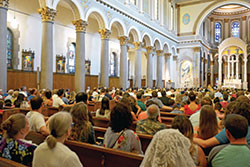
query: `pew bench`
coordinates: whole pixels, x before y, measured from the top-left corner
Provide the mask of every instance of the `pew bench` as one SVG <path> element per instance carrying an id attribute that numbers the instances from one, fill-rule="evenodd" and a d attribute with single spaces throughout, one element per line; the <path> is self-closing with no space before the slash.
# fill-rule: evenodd
<path id="1" fill-rule="evenodd" d="M 27 166 L 17 162 L 4 158 L 0 157 L 0 167 L 27 167 Z"/>

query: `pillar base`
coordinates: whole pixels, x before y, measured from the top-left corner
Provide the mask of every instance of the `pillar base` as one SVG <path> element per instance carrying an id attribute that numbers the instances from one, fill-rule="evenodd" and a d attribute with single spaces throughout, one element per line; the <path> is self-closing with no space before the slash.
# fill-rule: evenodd
<path id="1" fill-rule="evenodd" d="M 248 89 L 248 82 L 243 82 L 243 89 L 246 90 Z"/>

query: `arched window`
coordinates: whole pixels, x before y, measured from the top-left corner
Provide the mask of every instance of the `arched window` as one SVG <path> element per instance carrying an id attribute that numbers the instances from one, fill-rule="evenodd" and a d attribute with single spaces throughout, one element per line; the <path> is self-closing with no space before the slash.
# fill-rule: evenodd
<path id="1" fill-rule="evenodd" d="M 69 47 L 68 58 L 69 58 L 68 71 L 70 73 L 75 73 L 75 62 L 76 48 L 76 44 L 75 43 L 71 43 Z"/>
<path id="2" fill-rule="evenodd" d="M 215 24 L 215 42 L 219 42 L 221 38 L 222 30 L 222 28 L 221 23 L 217 22 Z"/>
<path id="3" fill-rule="evenodd" d="M 240 36 L 240 26 L 239 22 L 236 21 L 232 23 L 232 37 L 234 37 L 239 38 Z"/>
<path id="4" fill-rule="evenodd" d="M 13 34 L 9 28 L 7 31 L 7 67 L 8 69 L 12 69 L 12 65 L 13 51 Z"/>

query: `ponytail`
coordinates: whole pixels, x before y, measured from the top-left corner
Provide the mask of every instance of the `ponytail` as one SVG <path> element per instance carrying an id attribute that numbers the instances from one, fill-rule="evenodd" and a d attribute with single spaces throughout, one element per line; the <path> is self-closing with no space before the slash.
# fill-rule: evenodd
<path id="1" fill-rule="evenodd" d="M 56 138 L 54 136 L 50 135 L 49 135 L 46 140 L 47 144 L 50 149 L 52 149 L 56 146 L 57 142 Z"/>

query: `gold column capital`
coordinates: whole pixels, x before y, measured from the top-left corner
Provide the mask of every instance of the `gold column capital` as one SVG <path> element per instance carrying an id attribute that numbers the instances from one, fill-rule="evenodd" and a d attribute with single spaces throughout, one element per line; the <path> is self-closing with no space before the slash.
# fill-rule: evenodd
<path id="1" fill-rule="evenodd" d="M 195 52 L 200 52 L 200 49 L 202 48 L 198 47 L 194 47 L 193 50 Z"/>
<path id="2" fill-rule="evenodd" d="M 157 57 L 158 56 L 162 56 L 163 50 L 156 50 Z"/>
<path id="3" fill-rule="evenodd" d="M 53 22 L 56 15 L 56 10 L 53 9 L 48 7 L 46 7 L 38 9 L 38 13 L 41 15 L 42 19 L 43 22 L 48 21 L 49 21 Z"/>
<path id="4" fill-rule="evenodd" d="M 227 18 L 223 20 L 226 22 L 224 23 L 228 23 L 229 21 L 229 19 Z"/>
<path id="5" fill-rule="evenodd" d="M 120 40 L 120 45 L 127 45 L 129 40 L 129 37 L 125 36 L 121 36 L 117 38 Z"/>
<path id="6" fill-rule="evenodd" d="M 171 56 L 171 53 L 165 53 L 164 56 L 169 57 Z"/>
<path id="7" fill-rule="evenodd" d="M 246 21 L 247 17 L 248 16 L 242 16 L 242 20 L 245 21 Z"/>
<path id="8" fill-rule="evenodd" d="M 8 8 L 9 4 L 9 0 L 0 0 L 0 7 L 4 8 Z"/>
<path id="9" fill-rule="evenodd" d="M 84 21 L 81 19 L 73 21 L 72 22 L 73 24 L 76 28 L 76 32 L 86 32 L 86 28 L 88 24 L 87 21 Z"/>
<path id="10" fill-rule="evenodd" d="M 133 42 L 134 45 L 137 50 L 141 48 L 142 46 L 142 42 L 136 41 L 138 42 Z"/>
<path id="11" fill-rule="evenodd" d="M 211 61 L 210 64 L 211 66 L 214 65 L 214 61 Z"/>
<path id="12" fill-rule="evenodd" d="M 202 56 L 201 61 L 204 62 L 204 58 Z"/>
<path id="13" fill-rule="evenodd" d="M 99 31 L 98 31 L 101 36 L 101 39 L 109 39 L 111 34 L 111 31 L 107 29 L 99 29 Z"/>
<path id="14" fill-rule="evenodd" d="M 208 64 L 208 59 L 205 59 L 205 64 Z"/>
<path id="15" fill-rule="evenodd" d="M 153 46 L 147 46 L 146 49 L 148 54 L 152 53 L 155 49 L 155 47 Z"/>

